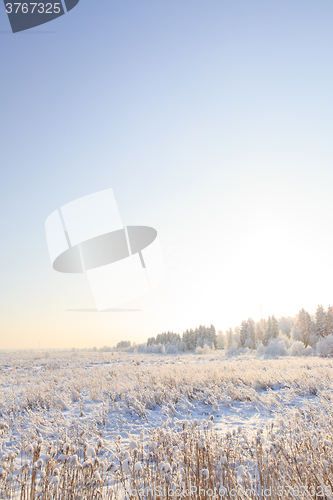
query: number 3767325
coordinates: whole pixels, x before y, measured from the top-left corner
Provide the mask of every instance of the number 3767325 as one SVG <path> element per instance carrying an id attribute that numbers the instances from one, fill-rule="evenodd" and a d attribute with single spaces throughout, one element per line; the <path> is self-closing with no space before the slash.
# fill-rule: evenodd
<path id="1" fill-rule="evenodd" d="M 6 11 L 8 14 L 15 13 L 15 14 L 20 13 L 24 13 L 28 14 L 29 13 L 33 14 L 34 13 L 59 14 L 61 11 L 61 3 L 8 3 L 6 5 Z"/>

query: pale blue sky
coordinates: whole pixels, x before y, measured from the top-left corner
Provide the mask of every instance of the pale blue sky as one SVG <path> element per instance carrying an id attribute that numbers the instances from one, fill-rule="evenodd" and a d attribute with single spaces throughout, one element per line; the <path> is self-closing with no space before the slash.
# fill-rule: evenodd
<path id="1" fill-rule="evenodd" d="M 0 9 L 1 117 L 0 151 L 1 181 L 0 347 L 37 347 L 39 339 L 44 347 L 111 345 L 123 338 L 138 342 L 167 329 L 177 331 L 211 322 L 223 330 L 250 316 L 257 320 L 262 302 L 264 314 L 294 314 L 303 306 L 313 313 L 318 303 L 333 304 L 332 278 L 333 100 L 333 5 L 331 1 L 185 0 L 81 1 L 76 8 L 61 18 L 25 33 L 11 34 L 4 7 Z M 79 197 L 112 186 L 125 224 L 151 225 L 159 231 L 167 265 L 167 280 L 155 293 L 133 303 L 142 313 L 114 314 L 83 314 L 66 312 L 66 308 L 94 305 L 83 277 L 64 276 L 51 270 L 44 233 L 44 220 L 56 208 Z"/>

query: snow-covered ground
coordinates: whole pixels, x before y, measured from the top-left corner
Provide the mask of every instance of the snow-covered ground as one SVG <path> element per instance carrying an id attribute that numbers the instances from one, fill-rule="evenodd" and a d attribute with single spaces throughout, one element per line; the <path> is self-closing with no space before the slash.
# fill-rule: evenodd
<path id="1" fill-rule="evenodd" d="M 271 360 L 263 360 L 250 355 L 227 359 L 221 351 L 208 355 L 185 354 L 180 356 L 127 354 L 117 353 L 81 353 L 3 355 L 0 359 L 0 417 L 10 428 L 2 442 L 2 450 L 20 448 L 38 436 L 56 443 L 68 437 L 78 436 L 84 432 L 88 440 L 94 441 L 102 436 L 109 450 L 114 449 L 116 439 L 120 434 L 124 440 L 140 433 L 143 428 L 156 428 L 167 422 L 171 426 L 182 420 L 207 419 L 213 414 L 216 428 L 222 432 L 241 426 L 245 429 L 256 429 L 282 412 L 286 407 L 303 406 L 305 402 L 317 402 L 319 395 L 332 393 L 333 361 L 314 357 L 308 358 L 283 358 Z"/>
<path id="2" fill-rule="evenodd" d="M 332 398 L 333 360 L 314 357 L 299 358 L 259 359 L 253 353 L 227 359 L 221 350 L 203 355 L 188 354 L 178 355 L 104 353 L 0 354 L 0 487 L 3 498 L 15 498 L 24 483 L 32 493 L 36 483 L 47 500 L 62 491 L 70 496 L 69 482 L 70 466 L 62 462 L 77 459 L 81 462 L 81 479 L 75 486 L 90 499 L 90 491 L 108 488 L 106 477 L 101 479 L 100 474 L 111 474 L 112 496 L 101 494 L 95 498 L 123 498 L 128 473 L 122 467 L 133 442 L 141 443 L 142 451 L 134 457 L 147 462 L 141 479 L 150 477 L 154 484 L 161 484 L 156 466 L 159 462 L 163 471 L 164 450 L 171 446 L 167 460 L 179 466 L 173 477 L 187 477 L 195 465 L 188 465 L 188 472 L 184 472 L 185 460 L 172 458 L 172 448 L 186 454 L 190 449 L 195 464 L 201 447 L 200 440 L 206 440 L 211 460 L 216 461 L 217 439 L 207 431 L 214 420 L 214 430 L 221 439 L 223 453 L 235 457 L 223 484 L 234 484 L 238 465 L 250 467 L 250 453 L 266 454 L 263 470 L 269 483 L 270 467 L 276 467 L 274 449 L 282 450 L 282 463 L 291 468 L 291 479 L 294 473 L 288 455 L 292 450 L 294 437 L 301 429 L 298 419 L 303 418 L 303 443 L 321 438 L 319 422 L 326 436 L 321 457 L 329 455 L 326 442 L 331 444 L 331 419 L 324 416 L 329 413 Z M 256 442 L 265 427 L 268 441 L 264 453 Z M 188 435 L 191 444 L 187 445 L 183 440 L 184 429 L 191 429 Z M 68 482 L 63 489 L 53 489 L 59 480 Z M 239 452 L 239 443 L 247 450 L 252 447 L 247 456 Z M 89 449 L 93 456 L 98 452 L 98 462 L 89 461 Z M 148 452 L 155 438 L 158 452 Z M 261 484 L 256 469 L 251 466 L 256 476 L 256 489 Z M 118 477 L 108 470 L 108 463 L 117 470 Z M 315 449 L 305 449 L 304 453 L 314 456 Z M 328 482 L 323 464 L 323 484 Z M 308 429 L 307 418 L 311 419 L 313 430 Z M 270 423 L 280 430 L 274 435 Z M 212 484 L 222 484 L 217 475 Z M 224 462 L 216 462 L 223 473 Z M 291 440 L 289 445 L 283 444 L 289 435 Z M 210 474 L 215 474 L 215 466 L 211 465 Z M 276 442 L 281 432 L 281 444 Z M 38 480 L 34 483 L 37 468 Z M 323 409 L 316 414 L 316 407 Z"/>

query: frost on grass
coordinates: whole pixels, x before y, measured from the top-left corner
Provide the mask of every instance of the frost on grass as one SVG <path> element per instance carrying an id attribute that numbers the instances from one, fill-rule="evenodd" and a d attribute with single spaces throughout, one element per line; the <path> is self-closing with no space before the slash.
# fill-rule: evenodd
<path id="1" fill-rule="evenodd" d="M 277 418 L 264 428 L 259 428 L 255 434 L 247 434 L 242 428 L 222 434 L 215 431 L 213 415 L 208 421 L 196 422 L 180 422 L 174 426 L 166 425 L 162 428 L 149 430 L 136 442 L 125 443 L 120 436 L 114 444 L 115 452 L 106 457 L 104 453 L 104 443 L 100 441 L 97 445 L 85 442 L 84 438 L 64 443 L 59 440 L 57 448 L 45 441 L 29 443 L 27 458 L 18 460 L 20 450 L 2 455 L 0 461 L 0 498 L 24 498 L 28 500 L 41 498 L 46 500 L 146 498 L 170 498 L 176 496 L 186 499 L 207 497 L 207 492 L 217 490 L 225 498 L 256 499 L 264 498 L 264 494 L 275 500 L 288 497 L 290 491 L 308 491 L 308 498 L 316 496 L 312 492 L 324 492 L 325 498 L 332 498 L 331 487 L 333 480 L 333 413 L 330 404 L 323 399 L 322 408 L 309 405 L 301 411 L 289 411 L 284 413 L 284 418 Z M 231 497 L 227 493 L 233 492 Z"/>
<path id="2" fill-rule="evenodd" d="M 136 487 L 145 492 L 146 498 L 154 498 L 145 490 L 150 487 L 177 488 L 199 487 L 252 488 L 258 495 L 261 488 L 276 488 L 284 473 L 285 484 L 300 486 L 303 481 L 317 485 L 332 485 L 333 457 L 331 445 L 333 438 L 332 392 L 333 362 L 329 359 L 292 357 L 277 359 L 260 359 L 253 356 L 225 357 L 218 353 L 210 351 L 205 354 L 176 356 L 140 355 L 90 355 L 73 357 L 66 355 L 35 359 L 30 356 L 1 357 L 0 442 L 0 498 L 51 499 L 121 498 Z M 218 426 L 217 411 L 223 415 L 227 408 L 239 405 L 259 411 L 267 409 L 278 415 L 256 432 L 240 427 L 223 432 Z M 296 412 L 285 405 L 285 394 L 291 402 L 303 398 L 300 410 Z M 152 416 L 159 412 L 166 416 L 164 424 L 155 425 Z M 201 419 L 203 407 L 208 415 L 214 413 L 206 422 Z"/>
<path id="3" fill-rule="evenodd" d="M 67 420 L 75 416 L 85 418 L 97 405 L 100 410 L 99 419 L 103 424 L 110 413 L 133 414 L 144 420 L 147 416 L 147 412 L 162 407 L 171 414 L 201 404 L 215 407 L 221 403 L 231 404 L 235 401 L 248 401 L 256 404 L 268 404 L 266 390 L 284 388 L 297 395 L 312 395 L 314 386 L 319 391 L 330 390 L 333 376 L 333 362 L 329 359 L 299 357 L 299 345 L 296 341 L 292 346 L 298 358 L 263 359 L 252 356 L 225 357 L 216 351 L 200 355 L 169 356 L 161 358 L 157 355 L 136 356 L 126 355 L 112 356 L 107 353 L 103 356 L 92 356 L 53 358 L 38 360 L 27 358 L 0 358 L 1 373 L 0 380 L 2 387 L 0 403 L 0 411 L 4 416 L 19 417 L 14 419 L 16 424 L 30 419 L 47 427 L 49 419 L 65 415 Z M 278 339 L 267 347 L 265 356 L 284 356 L 286 350 Z M 270 404 L 279 399 L 279 392 L 269 395 Z"/>

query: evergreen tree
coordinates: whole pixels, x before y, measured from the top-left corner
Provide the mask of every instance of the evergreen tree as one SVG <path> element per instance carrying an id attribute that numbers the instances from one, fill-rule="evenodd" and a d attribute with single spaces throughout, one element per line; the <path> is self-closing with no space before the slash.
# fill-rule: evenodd
<path id="1" fill-rule="evenodd" d="M 209 345 L 207 346 L 211 347 L 211 343 L 210 334 L 209 328 L 208 328 L 205 326 L 201 326 L 202 331 L 203 345 Z"/>
<path id="2" fill-rule="evenodd" d="M 303 308 L 300 311 L 297 316 L 296 323 L 292 330 L 292 334 L 293 340 L 302 341 L 306 347 L 308 346 L 313 339 L 313 326 L 311 318 L 309 313 Z"/>
<path id="3" fill-rule="evenodd" d="M 169 344 L 176 345 L 181 339 L 180 335 L 177 333 L 172 332 L 168 331 L 157 335 L 156 338 L 149 338 L 147 344 Z"/>
<path id="4" fill-rule="evenodd" d="M 210 329 L 210 334 L 211 348 L 213 349 L 217 349 L 217 336 L 215 328 L 213 324 L 211 324 Z"/>
<path id="5" fill-rule="evenodd" d="M 190 350 L 192 350 L 192 351 L 196 349 L 196 344 L 198 336 L 197 333 L 197 329 L 190 329 Z"/>
<path id="6" fill-rule="evenodd" d="M 190 349 L 189 334 L 189 330 L 187 329 L 183 334 L 182 339 L 183 347 L 185 351 L 189 350 Z"/>
<path id="7" fill-rule="evenodd" d="M 116 349 L 121 349 L 119 350 L 129 348 L 131 346 L 131 342 L 129 341 L 120 341 L 122 342 L 118 342 L 116 346 Z"/>
<path id="8" fill-rule="evenodd" d="M 225 349 L 226 347 L 226 337 L 223 332 L 222 330 L 218 330 L 217 335 L 217 348 L 220 349 Z"/>
<path id="9" fill-rule="evenodd" d="M 210 348 L 212 347 L 212 343 L 211 334 L 209 327 L 204 327 L 204 344 L 209 346 Z"/>
<path id="10" fill-rule="evenodd" d="M 267 323 L 266 319 L 262 318 L 256 323 L 255 328 L 255 330 L 256 340 L 258 344 L 260 343 L 264 343 L 266 335 L 267 327 Z"/>
<path id="11" fill-rule="evenodd" d="M 333 307 L 329 306 L 326 313 L 325 330 L 325 336 L 330 335 L 328 334 L 333 334 Z"/>
<path id="12" fill-rule="evenodd" d="M 234 340 L 234 336 L 232 328 L 231 327 L 227 330 L 226 335 L 226 347 L 229 348 L 232 346 Z"/>
<path id="13" fill-rule="evenodd" d="M 278 337 L 279 333 L 279 328 L 278 323 L 274 315 L 268 317 L 266 332 L 263 341 L 263 345 L 267 346 L 270 340 L 275 338 Z"/>
<path id="14" fill-rule="evenodd" d="M 295 323 L 295 318 L 289 317 L 291 316 L 286 317 L 282 316 L 284 317 L 279 318 L 278 323 L 279 328 L 285 336 L 286 335 L 289 339 L 291 336 L 291 330 Z"/>
<path id="15" fill-rule="evenodd" d="M 280 332 L 277 319 L 276 319 L 274 315 L 271 318 L 271 338 L 277 338 Z"/>
<path id="16" fill-rule="evenodd" d="M 244 347 L 247 339 L 247 322 L 244 320 L 241 325 L 239 339 L 239 343 L 240 347 Z"/>
<path id="17" fill-rule="evenodd" d="M 245 347 L 247 347 L 251 349 L 255 349 L 257 347 L 256 336 L 255 324 L 252 318 L 247 319 L 247 329 L 246 327 L 247 333 L 247 337 L 245 343 Z"/>
<path id="18" fill-rule="evenodd" d="M 234 342 L 238 345 L 236 346 L 240 346 L 240 330 L 241 330 L 239 326 L 236 326 L 234 330 L 233 341 Z"/>
<path id="19" fill-rule="evenodd" d="M 269 315 L 267 322 L 265 335 L 262 342 L 264 346 L 267 346 L 271 338 L 272 334 L 271 335 L 272 327 L 272 323 L 271 318 Z"/>
<path id="20" fill-rule="evenodd" d="M 204 333 L 200 332 L 200 330 L 199 330 L 197 335 L 196 346 L 196 347 L 200 347 L 203 348 L 205 343 L 205 338 Z"/>
<path id="21" fill-rule="evenodd" d="M 318 305 L 315 316 L 315 320 L 314 331 L 319 340 L 321 338 L 325 337 L 326 331 L 326 313 L 322 305 Z"/>

